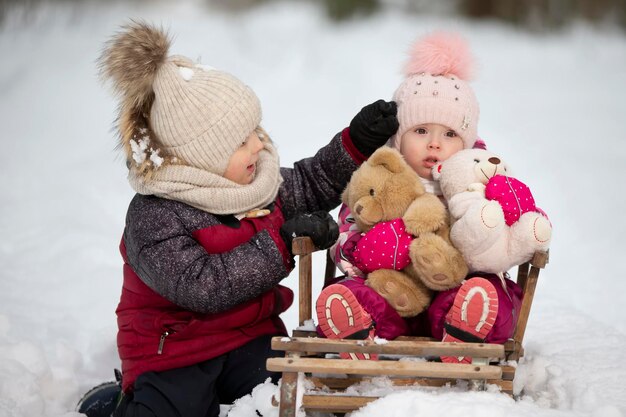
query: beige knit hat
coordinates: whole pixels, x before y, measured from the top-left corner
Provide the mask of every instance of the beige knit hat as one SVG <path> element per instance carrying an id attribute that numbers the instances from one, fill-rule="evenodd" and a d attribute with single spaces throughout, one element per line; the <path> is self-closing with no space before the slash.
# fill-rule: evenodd
<path id="1" fill-rule="evenodd" d="M 119 122 L 121 144 L 125 151 L 131 185 L 140 194 L 151 194 L 184 202 L 216 214 L 232 214 L 263 206 L 275 198 L 280 181 L 278 157 L 269 139 L 264 142 L 265 149 L 261 153 L 254 182 L 245 186 L 228 181 L 223 176 L 231 156 L 261 123 L 261 107 L 258 98 L 249 87 L 228 73 L 198 64 L 183 56 L 168 56 L 170 40 L 163 30 L 142 22 L 132 21 L 108 42 L 98 63 L 104 78 L 113 80 L 113 87 L 121 99 Z"/>
<path id="2" fill-rule="evenodd" d="M 153 153 L 164 159 L 164 163 L 175 162 L 175 157 L 190 165 L 222 175 L 232 154 L 259 124 L 261 120 L 261 109 L 259 100 L 252 90 L 232 75 L 195 63 L 183 56 L 167 56 L 170 40 L 164 31 L 142 22 L 133 21 L 109 42 L 100 60 L 100 65 L 104 76 L 114 79 L 114 87 L 122 98 L 122 141 L 126 148 L 128 156 L 137 164 L 139 160 L 146 164 L 141 171 L 159 168 L 159 158 L 150 158 Z M 125 123 L 141 124 L 141 117 L 136 116 L 143 116 L 145 125 L 142 129 L 151 129 L 154 135 L 145 135 L 146 131 L 138 132 L 129 130 Z M 146 155 L 143 160 L 138 153 L 142 148 Z M 135 120 L 123 120 L 126 116 Z M 127 137 L 132 132 L 136 137 Z M 151 143 L 145 143 L 146 136 Z"/>
<path id="3" fill-rule="evenodd" d="M 150 113 L 151 126 L 161 143 L 163 151 L 184 160 L 189 164 L 219 175 L 224 174 L 229 158 L 261 122 L 261 109 L 259 100 L 252 90 L 236 78 L 227 73 L 197 65 L 185 57 L 175 56 L 168 59 L 158 70 L 153 85 L 155 98 Z"/>
<path id="4" fill-rule="evenodd" d="M 468 46 L 459 35 L 448 33 L 436 33 L 418 40 L 413 46 L 410 52 L 410 57 L 405 69 L 406 77 L 393 95 L 398 107 L 399 129 L 390 144 L 399 149 L 402 135 L 415 126 L 427 123 L 441 124 L 455 130 L 464 142 L 464 148 L 472 148 L 477 138 L 477 127 L 479 115 L 479 106 L 474 93 L 468 81 L 471 77 L 472 59 Z"/>

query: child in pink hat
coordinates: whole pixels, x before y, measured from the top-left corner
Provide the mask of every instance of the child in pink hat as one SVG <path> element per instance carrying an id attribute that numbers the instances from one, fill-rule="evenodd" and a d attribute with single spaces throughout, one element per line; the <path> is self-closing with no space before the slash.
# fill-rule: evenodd
<path id="1" fill-rule="evenodd" d="M 443 341 L 473 341 L 480 340 L 497 343 L 503 342 L 515 331 L 515 313 L 521 304 L 521 291 L 515 283 L 492 274 L 475 273 L 468 277 L 461 286 L 437 293 L 428 311 L 411 318 L 401 317 L 383 297 L 365 285 L 366 274 L 355 266 L 353 253 L 362 237 L 347 206 L 343 205 L 339 215 L 340 239 L 331 249 L 331 256 L 346 278 L 326 285 L 316 303 L 320 333 L 329 338 L 362 338 L 376 336 L 390 340 L 402 335 L 432 336 Z M 388 145 L 397 149 L 419 176 L 426 190 L 443 198 L 438 182 L 434 180 L 431 171 L 434 166 L 462 149 L 486 147 L 476 134 L 480 108 L 469 82 L 472 75 L 472 57 L 465 41 L 457 34 L 437 33 L 418 40 L 410 50 L 410 57 L 405 67 L 405 78 L 395 92 L 393 99 L 397 103 L 399 128 L 395 135 L 390 138 Z M 343 354 L 345 358 L 370 359 L 369 354 Z M 445 361 L 468 361 L 470 358 L 441 358 Z M 368 235 L 372 245 L 376 245 L 376 239 Z"/>

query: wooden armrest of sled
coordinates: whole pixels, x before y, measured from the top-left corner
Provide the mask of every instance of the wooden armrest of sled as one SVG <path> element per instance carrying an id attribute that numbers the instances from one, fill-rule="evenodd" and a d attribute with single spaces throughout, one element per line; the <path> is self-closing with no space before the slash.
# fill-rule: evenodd
<path id="1" fill-rule="evenodd" d="M 292 242 L 292 253 L 298 256 L 299 272 L 299 326 L 304 325 L 305 321 L 310 320 L 312 316 L 312 253 L 318 251 L 310 237 L 295 237 Z M 326 276 L 333 275 L 335 270 L 335 265 L 329 258 L 330 255 L 327 252 L 326 272 Z"/>
<path id="2" fill-rule="evenodd" d="M 295 237 L 292 242 L 292 251 L 293 255 L 299 256 L 312 254 L 314 252 L 320 250 L 315 247 L 311 238 L 309 237 Z"/>

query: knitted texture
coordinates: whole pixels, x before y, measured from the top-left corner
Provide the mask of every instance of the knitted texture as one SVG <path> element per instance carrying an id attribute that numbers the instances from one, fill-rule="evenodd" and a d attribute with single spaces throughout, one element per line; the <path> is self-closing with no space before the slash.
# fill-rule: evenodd
<path id="1" fill-rule="evenodd" d="M 211 69 L 207 70 L 184 57 L 174 55 L 159 68 L 153 85 L 155 97 L 150 114 L 151 126 L 161 143 L 164 151 L 179 158 L 187 164 L 220 175 L 224 173 L 230 157 L 261 122 L 261 107 L 258 98 L 250 88 L 228 73 Z"/>
<path id="2" fill-rule="evenodd" d="M 471 57 L 468 47 L 460 37 L 450 34 L 435 34 L 417 41 L 413 47 L 409 61 L 406 66 L 406 77 L 395 92 L 393 98 L 398 106 L 399 129 L 390 142 L 393 146 L 400 150 L 401 136 L 410 129 L 418 125 L 428 123 L 440 124 L 456 131 L 464 143 L 464 148 L 472 148 L 477 138 L 477 125 L 479 117 L 479 106 L 474 93 L 467 79 L 471 73 Z"/>
<path id="3" fill-rule="evenodd" d="M 166 165 L 160 168 L 148 179 L 140 175 L 136 175 L 132 169 L 129 174 L 129 181 L 134 190 L 140 194 L 147 195 L 152 195 L 182 202 L 210 213 L 219 214 L 240 214 L 256 208 L 263 208 L 276 198 L 282 180 L 279 170 L 279 160 L 277 152 L 271 144 L 267 143 L 259 158 L 256 176 L 253 182 L 247 185 L 241 185 L 206 170 L 186 165 Z"/>

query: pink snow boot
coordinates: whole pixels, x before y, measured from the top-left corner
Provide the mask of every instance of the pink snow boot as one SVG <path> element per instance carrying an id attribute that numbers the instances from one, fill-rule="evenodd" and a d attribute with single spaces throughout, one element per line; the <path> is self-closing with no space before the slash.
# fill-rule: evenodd
<path id="1" fill-rule="evenodd" d="M 498 312 L 498 296 L 495 288 L 487 279 L 475 277 L 470 279 L 463 283 L 455 297 L 452 307 L 446 317 L 442 342 L 483 342 L 491 330 L 496 320 Z M 472 357 L 456 357 L 442 356 L 441 361 L 448 363 L 471 363 Z"/>
<path id="2" fill-rule="evenodd" d="M 323 289 L 316 302 L 316 309 L 319 327 L 326 338 L 333 339 L 357 339 L 362 340 L 366 339 L 373 340 L 374 334 L 374 324 L 369 314 L 365 311 L 352 292 L 346 286 L 339 284 L 333 284 Z M 366 360 L 377 360 L 379 355 L 364 353 L 355 353 L 341 352 L 339 356 L 343 359 Z"/>

